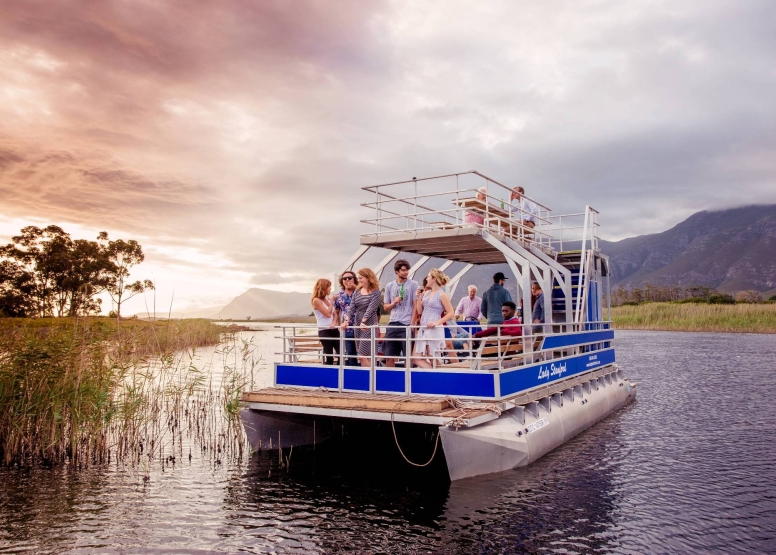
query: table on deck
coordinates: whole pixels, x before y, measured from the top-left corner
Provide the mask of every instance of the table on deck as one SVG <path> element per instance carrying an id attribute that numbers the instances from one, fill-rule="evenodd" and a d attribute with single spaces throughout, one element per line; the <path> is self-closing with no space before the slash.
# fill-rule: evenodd
<path id="1" fill-rule="evenodd" d="M 453 204 L 468 211 L 476 214 L 482 216 L 485 221 L 485 225 L 496 227 L 501 231 L 507 233 L 512 236 L 517 236 L 527 238 L 533 236 L 533 231 L 529 228 L 523 226 L 521 222 L 513 219 L 509 208 L 501 208 L 474 197 L 453 199 Z"/>

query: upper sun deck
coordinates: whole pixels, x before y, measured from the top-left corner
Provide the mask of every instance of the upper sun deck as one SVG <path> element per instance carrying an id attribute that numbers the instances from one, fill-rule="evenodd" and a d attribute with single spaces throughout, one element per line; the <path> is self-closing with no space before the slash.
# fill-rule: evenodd
<path id="1" fill-rule="evenodd" d="M 568 249 L 579 249 L 584 242 L 593 250 L 597 250 L 597 211 L 587 206 L 584 213 L 553 215 L 549 207 L 531 197 L 524 197 L 536 205 L 535 227 L 531 228 L 523 224 L 521 210 L 509 200 L 513 189 L 475 171 L 459 173 L 365 187 L 362 189 L 375 196 L 373 200 L 361 205 L 373 211 L 372 217 L 362 220 L 371 230 L 361 235 L 360 241 L 363 246 L 379 247 L 470 264 L 488 264 L 505 262 L 504 253 L 489 240 L 491 236 L 501 242 L 513 242 L 527 249 L 538 249 L 550 256 Z"/>

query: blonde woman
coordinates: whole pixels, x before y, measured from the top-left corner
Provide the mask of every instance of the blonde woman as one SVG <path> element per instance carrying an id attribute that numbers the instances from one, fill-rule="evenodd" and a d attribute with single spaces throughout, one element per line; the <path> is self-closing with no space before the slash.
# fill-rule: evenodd
<path id="1" fill-rule="evenodd" d="M 427 276 L 429 290 L 424 293 L 421 299 L 416 301 L 416 309 L 420 314 L 420 327 L 417 339 L 415 343 L 415 350 L 412 362 L 421 368 L 434 368 L 434 359 L 439 352 L 446 350 L 446 345 L 444 329 L 444 323 L 454 317 L 454 311 L 449 297 L 442 288 L 450 279 L 443 272 L 437 269 L 432 269 Z"/>
<path id="2" fill-rule="evenodd" d="M 342 327 L 355 326 L 355 339 L 360 365 L 367 368 L 371 367 L 372 344 L 371 340 L 372 330 L 369 326 L 376 326 L 378 322 L 378 308 L 382 299 L 379 280 L 374 272 L 368 268 L 363 268 L 357 271 L 358 286 L 353 296 L 349 312 L 342 323 Z M 376 328 L 373 333 L 377 334 Z"/>
<path id="3" fill-rule="evenodd" d="M 330 280 L 322 278 L 315 283 L 311 302 L 318 326 L 318 335 L 323 347 L 324 365 L 333 365 L 335 360 L 334 353 L 340 354 L 339 330 L 335 327 L 334 314 L 334 302 L 330 297 L 332 284 Z"/>

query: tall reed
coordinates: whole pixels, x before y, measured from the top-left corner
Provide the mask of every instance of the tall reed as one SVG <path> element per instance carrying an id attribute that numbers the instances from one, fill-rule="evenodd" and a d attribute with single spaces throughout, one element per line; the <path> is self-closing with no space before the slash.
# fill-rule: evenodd
<path id="1" fill-rule="evenodd" d="M 724 332 L 776 333 L 776 304 L 743 304 L 727 305 L 705 304 L 690 304 L 663 302 L 636 305 L 612 307 L 612 319 L 616 328 L 627 329 L 682 331 Z"/>
<path id="2" fill-rule="evenodd" d="M 134 464 L 144 459 L 146 466 L 156 460 L 164 461 L 164 452 L 181 456 L 185 437 L 200 441 L 216 455 L 233 448 L 241 456 L 245 441 L 237 418 L 238 408 L 236 401 L 258 362 L 253 346 L 222 327 L 205 320 L 119 321 L 102 318 L 22 320 L 0 319 L 0 464 L 71 463 L 79 466 L 110 461 Z M 224 341 L 216 353 L 229 357 L 216 377 L 212 368 L 198 368 L 193 362 L 196 349 Z"/>

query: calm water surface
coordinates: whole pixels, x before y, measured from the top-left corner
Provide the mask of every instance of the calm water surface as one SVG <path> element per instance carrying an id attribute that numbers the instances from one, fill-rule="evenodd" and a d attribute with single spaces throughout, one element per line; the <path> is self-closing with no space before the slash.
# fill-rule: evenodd
<path id="1" fill-rule="evenodd" d="M 230 553 L 239 552 L 308 553 L 776 553 L 776 336 L 645 332 L 618 332 L 618 359 L 631 380 L 638 383 L 638 400 L 526 469 L 452 483 L 419 481 L 409 476 L 371 476 L 368 467 L 356 475 L 293 460 L 290 472 L 278 469 L 276 458 L 264 452 L 242 465 L 213 465 L 195 456 L 191 462 L 153 469 L 148 484 L 129 472 L 110 467 L 79 472 L 60 469 L 0 470 L 0 552 Z M 255 338 L 269 360 L 273 349 L 272 332 L 258 331 Z M 266 366 L 259 380 L 271 381 L 271 371 Z"/>

